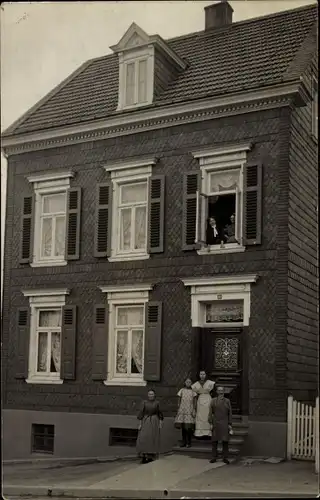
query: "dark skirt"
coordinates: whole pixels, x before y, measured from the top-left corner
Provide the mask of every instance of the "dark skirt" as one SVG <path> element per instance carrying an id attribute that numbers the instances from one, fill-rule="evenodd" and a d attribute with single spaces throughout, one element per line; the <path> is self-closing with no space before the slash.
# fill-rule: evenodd
<path id="1" fill-rule="evenodd" d="M 160 446 L 160 430 L 159 423 L 160 421 L 157 415 L 145 416 L 141 422 L 142 427 L 139 432 L 136 445 L 137 452 L 140 456 L 143 455 L 158 455 Z"/>

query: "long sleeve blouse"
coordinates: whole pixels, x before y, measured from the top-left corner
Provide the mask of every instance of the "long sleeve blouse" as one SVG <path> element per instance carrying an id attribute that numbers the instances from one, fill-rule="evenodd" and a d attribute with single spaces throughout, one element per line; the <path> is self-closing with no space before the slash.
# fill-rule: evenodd
<path id="1" fill-rule="evenodd" d="M 146 417 L 150 417 L 154 415 L 156 415 L 161 421 L 164 418 L 160 408 L 160 405 L 158 401 L 151 401 L 147 400 L 142 403 L 141 408 L 137 417 L 140 421 L 141 420 Z"/>

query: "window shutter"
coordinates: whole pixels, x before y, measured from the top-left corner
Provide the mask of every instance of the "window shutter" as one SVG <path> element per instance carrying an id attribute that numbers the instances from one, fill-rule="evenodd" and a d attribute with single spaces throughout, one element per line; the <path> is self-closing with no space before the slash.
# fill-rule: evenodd
<path id="1" fill-rule="evenodd" d="M 67 223 L 66 240 L 66 260 L 78 260 L 80 257 L 80 239 L 81 217 L 81 188 L 79 187 L 77 188 L 72 188 L 67 191 L 67 215 L 66 219 Z"/>
<path id="2" fill-rule="evenodd" d="M 62 328 L 61 351 L 61 378 L 67 380 L 74 380 L 76 377 L 75 373 L 76 363 L 76 344 L 77 322 L 77 306 L 64 306 L 62 309 Z"/>
<path id="3" fill-rule="evenodd" d="M 23 197 L 22 225 L 21 232 L 21 247 L 20 262 L 21 264 L 28 263 L 32 261 L 33 245 L 33 231 L 34 223 L 33 225 L 34 201 L 34 195 Z"/>
<path id="4" fill-rule="evenodd" d="M 196 235 L 197 204 L 197 192 L 200 186 L 200 171 L 192 171 L 184 174 L 183 183 L 183 241 L 182 246 L 183 250 L 192 250 L 196 248 L 197 244 L 195 243 Z"/>
<path id="5" fill-rule="evenodd" d="M 111 216 L 112 194 L 112 187 L 110 183 L 102 183 L 97 186 L 96 216 L 95 234 L 94 251 L 94 257 L 106 257 L 110 255 L 111 245 Z"/>
<path id="6" fill-rule="evenodd" d="M 149 214 L 148 221 L 149 219 L 148 242 L 148 249 L 150 253 L 160 253 L 164 251 L 164 214 L 165 192 L 165 175 L 152 176 L 149 185 Z"/>
<path id="7" fill-rule="evenodd" d="M 19 308 L 17 316 L 17 329 L 16 352 L 16 379 L 26 379 L 28 376 L 28 364 L 29 350 L 30 328 L 30 315 L 29 308 Z"/>
<path id="8" fill-rule="evenodd" d="M 244 169 L 244 182 L 243 205 L 244 214 L 243 219 L 243 229 L 244 245 L 256 245 L 261 244 L 262 236 L 262 164 L 256 164 L 247 164 Z"/>
<path id="9" fill-rule="evenodd" d="M 146 306 L 146 317 L 145 340 L 144 370 L 144 379 L 147 381 L 160 381 L 161 377 L 161 355 L 162 333 L 162 302 L 149 302 Z"/>
<path id="10" fill-rule="evenodd" d="M 105 380 L 107 376 L 108 348 L 108 308 L 104 305 L 96 305 L 94 308 L 94 317 L 93 340 L 93 347 L 92 370 L 92 380 Z"/>

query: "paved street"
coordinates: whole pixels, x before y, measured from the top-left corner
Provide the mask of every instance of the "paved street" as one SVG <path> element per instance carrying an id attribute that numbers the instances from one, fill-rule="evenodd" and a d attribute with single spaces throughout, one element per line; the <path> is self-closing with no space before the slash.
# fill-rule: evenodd
<path id="1" fill-rule="evenodd" d="M 62 495 L 66 498 L 133 498 L 179 498 L 183 497 L 212 498 L 271 497 L 304 497 L 315 498 L 319 490 L 317 477 L 314 471 L 314 463 L 306 462 L 283 462 L 275 464 L 256 461 L 248 464 L 241 462 L 227 466 L 220 462 L 209 464 L 207 460 L 198 459 L 177 455 L 170 455 L 162 458 L 153 464 L 141 465 L 134 461 L 117 461 L 102 463 L 78 464 L 28 464 L 4 465 L 4 496 L 10 500 L 19 496 L 20 499 L 30 497 L 42 500 L 49 496 L 56 497 Z"/>

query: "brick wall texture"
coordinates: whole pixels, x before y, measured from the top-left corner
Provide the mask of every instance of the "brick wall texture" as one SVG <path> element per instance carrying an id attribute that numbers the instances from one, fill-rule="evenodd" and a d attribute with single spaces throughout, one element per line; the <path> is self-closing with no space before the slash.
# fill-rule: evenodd
<path id="1" fill-rule="evenodd" d="M 4 408 L 36 409 L 60 411 L 134 414 L 147 389 L 130 387 L 107 387 L 91 380 L 93 304 L 102 304 L 105 298 L 97 286 L 151 282 L 155 285 L 150 299 L 163 301 L 162 380 L 154 384 L 168 416 L 176 410 L 176 391 L 190 370 L 192 357 L 192 333 L 190 317 L 190 289 L 183 287 L 182 278 L 224 274 L 258 273 L 259 279 L 252 287 L 248 350 L 246 358 L 249 375 L 250 415 L 259 418 L 285 420 L 287 388 L 308 391 L 315 389 L 315 311 L 314 272 L 316 266 L 315 247 L 315 176 L 313 163 L 309 168 L 299 152 L 300 118 L 304 111 L 294 112 L 292 126 L 290 108 L 279 109 L 170 128 L 95 142 L 13 156 L 9 158 L 3 318 L 3 358 Z M 255 144 L 247 160 L 263 162 L 263 208 L 262 245 L 247 248 L 244 253 L 208 256 L 198 256 L 195 251 L 182 252 L 182 173 L 199 168 L 190 151 L 207 146 L 216 146 L 239 141 L 251 141 Z M 160 158 L 153 172 L 166 174 L 165 253 L 152 255 L 148 261 L 113 262 L 93 257 L 93 240 L 96 184 L 108 178 L 102 166 L 108 161 L 153 154 Z M 16 334 L 16 309 L 29 304 L 21 292 L 22 288 L 67 287 L 72 289 L 66 303 L 79 305 L 76 359 L 76 381 L 66 381 L 61 385 L 31 385 L 15 378 L 14 349 Z M 26 175 L 71 169 L 76 173 L 71 185 L 83 187 L 81 258 L 64 267 L 36 268 L 19 264 L 22 198 L 32 192 Z M 304 223 L 303 237 L 309 237 L 308 243 L 297 243 L 296 222 Z M 295 139 L 290 148 L 290 136 Z"/>

